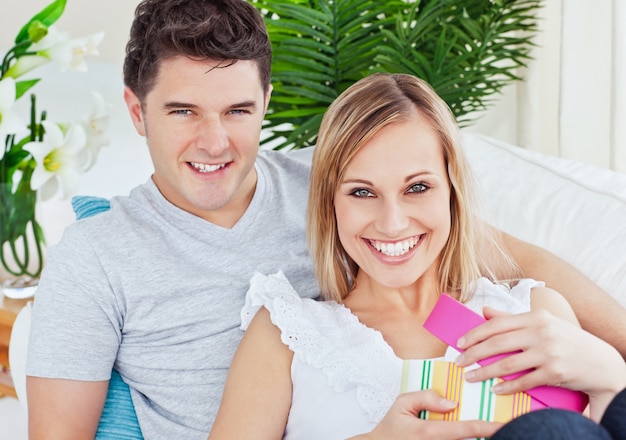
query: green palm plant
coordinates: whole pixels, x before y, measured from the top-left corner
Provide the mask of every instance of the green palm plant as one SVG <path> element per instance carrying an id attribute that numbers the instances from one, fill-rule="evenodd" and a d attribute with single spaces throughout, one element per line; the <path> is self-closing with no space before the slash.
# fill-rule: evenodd
<path id="1" fill-rule="evenodd" d="M 493 102 L 493 98 L 506 84 L 521 78 L 515 72 L 529 60 L 533 36 L 537 30 L 536 9 L 540 7 L 541 0 L 418 0 L 414 2 L 403 0 L 378 1 L 362 0 L 252 0 L 265 17 L 273 48 L 272 79 L 274 90 L 264 126 L 270 134 L 261 143 L 276 148 L 300 148 L 314 144 L 322 117 L 329 104 L 350 85 L 367 75 L 377 71 L 411 73 L 429 82 L 441 97 L 446 101 L 461 125 L 469 124 Z"/>

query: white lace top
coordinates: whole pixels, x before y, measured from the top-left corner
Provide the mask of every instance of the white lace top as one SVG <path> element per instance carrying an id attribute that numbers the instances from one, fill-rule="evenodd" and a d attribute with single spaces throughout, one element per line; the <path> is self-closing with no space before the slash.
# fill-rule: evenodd
<path id="1" fill-rule="evenodd" d="M 379 332 L 360 323 L 357 317 L 346 307 L 333 301 L 326 302 L 300 298 L 282 272 L 267 276 L 258 273 L 253 276 L 242 313 L 242 329 L 246 329 L 259 308 L 263 306 L 270 312 L 271 320 L 281 331 L 281 338 L 294 354 L 291 369 L 293 389 L 292 402 L 284 439 L 342 439 L 372 430 L 383 417 L 399 393 L 403 360 L 398 358 Z M 486 305 L 512 313 L 520 313 L 530 310 L 530 289 L 544 284 L 528 279 L 523 280 L 510 290 L 507 286 L 493 284 L 484 277 L 477 281 L 476 294 L 466 305 L 479 314 Z"/>

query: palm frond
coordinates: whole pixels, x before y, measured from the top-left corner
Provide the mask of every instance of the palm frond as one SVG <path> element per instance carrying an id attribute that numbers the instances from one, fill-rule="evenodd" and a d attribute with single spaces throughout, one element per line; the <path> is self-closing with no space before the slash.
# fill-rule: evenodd
<path id="1" fill-rule="evenodd" d="M 449 106 L 462 125 L 471 124 L 471 116 L 491 105 L 495 97 L 506 84 L 520 79 L 519 69 L 529 61 L 533 35 L 537 32 L 536 10 L 541 6 L 541 0 L 393 0 L 386 1 L 358 0 L 251 0 L 265 17 L 273 49 L 272 80 L 274 89 L 264 126 L 272 132 L 262 143 L 272 144 L 274 148 L 299 148 L 314 144 L 322 117 L 328 105 L 351 84 L 375 71 L 411 73 L 428 81 Z"/>

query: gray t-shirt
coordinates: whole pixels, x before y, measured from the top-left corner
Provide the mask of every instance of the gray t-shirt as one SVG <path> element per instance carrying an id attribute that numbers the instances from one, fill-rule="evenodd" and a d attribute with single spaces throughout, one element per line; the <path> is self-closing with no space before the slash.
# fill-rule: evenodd
<path id="1" fill-rule="evenodd" d="M 129 197 L 114 197 L 109 211 L 78 222 L 68 227 L 61 242 L 49 250 L 47 263 L 36 295 L 27 364 L 27 374 L 32 376 L 92 381 L 108 380 L 114 366 L 128 384 L 143 434 L 147 439 L 206 439 L 217 411 L 231 359 L 242 336 L 240 314 L 253 272 L 270 273 L 282 270 L 302 296 L 315 297 L 319 292 L 306 249 L 304 229 L 309 167 L 281 153 L 261 151 L 256 164 L 258 182 L 251 204 L 237 224 L 230 229 L 219 227 L 174 206 L 164 199 L 151 180 L 133 190 Z"/>

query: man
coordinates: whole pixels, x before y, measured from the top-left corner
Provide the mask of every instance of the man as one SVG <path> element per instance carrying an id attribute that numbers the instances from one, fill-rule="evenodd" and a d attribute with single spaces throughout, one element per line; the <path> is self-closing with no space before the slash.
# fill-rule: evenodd
<path id="1" fill-rule="evenodd" d="M 217 410 L 231 358 L 241 337 L 239 316 L 252 272 L 272 273 L 281 268 L 301 295 L 317 296 L 317 288 L 305 246 L 304 217 L 308 187 L 308 167 L 278 152 L 257 152 L 261 127 L 270 96 L 270 46 L 263 20 L 255 8 L 243 0 L 146 0 L 138 6 L 124 63 L 125 98 L 134 126 L 146 139 L 155 169 L 152 179 L 132 191 L 129 197 L 113 198 L 110 211 L 69 226 L 62 242 L 50 250 L 34 308 L 27 369 L 30 438 L 93 438 L 100 417 L 112 368 L 116 369 L 130 386 L 137 415 L 145 438 L 189 439 L 206 438 Z M 507 236 L 512 251 L 528 275 L 543 279 L 548 272 L 562 270 L 574 281 L 582 276 L 543 252 Z M 553 287 L 578 299 L 586 290 L 564 289 L 556 282 Z M 547 261 L 548 266 L 531 267 L 526 261 Z"/>

